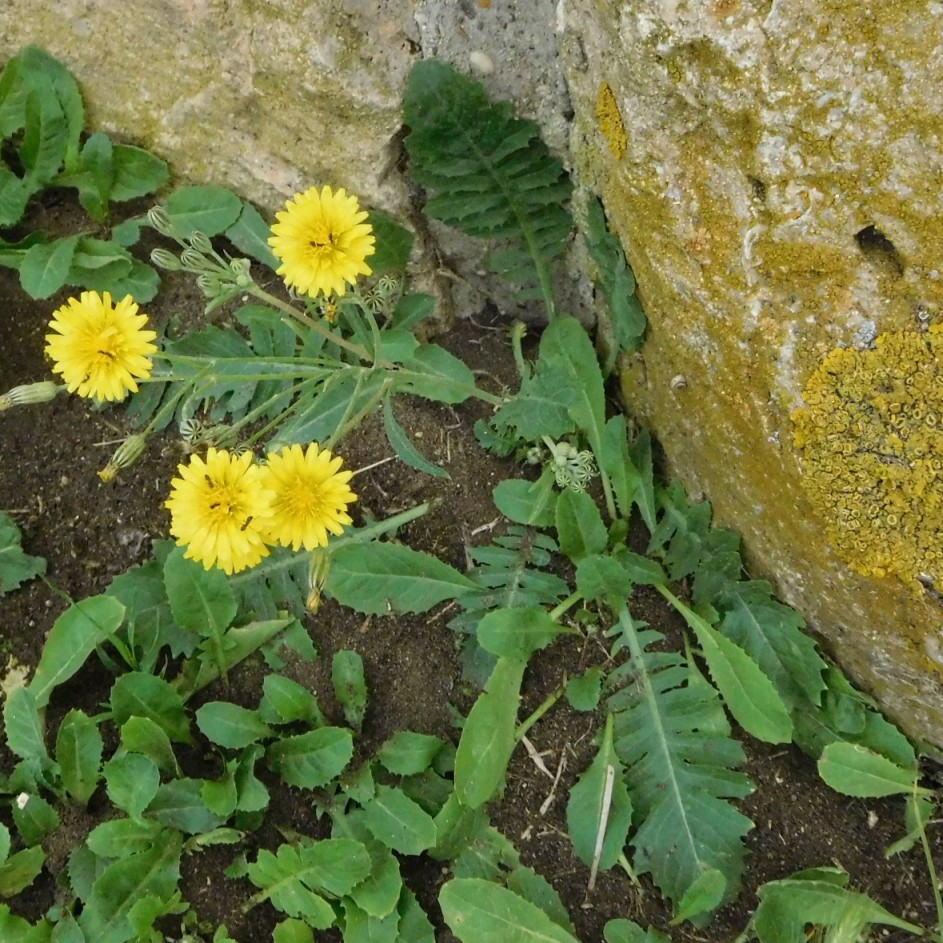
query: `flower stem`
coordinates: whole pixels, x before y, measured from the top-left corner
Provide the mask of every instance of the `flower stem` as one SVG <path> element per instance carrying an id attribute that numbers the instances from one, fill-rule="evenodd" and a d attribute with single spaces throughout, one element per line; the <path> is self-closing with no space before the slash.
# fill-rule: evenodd
<path id="1" fill-rule="evenodd" d="M 555 704 L 565 692 L 565 684 L 561 684 L 516 728 L 514 738 L 516 743 L 519 743 L 535 723 L 541 719 Z"/>

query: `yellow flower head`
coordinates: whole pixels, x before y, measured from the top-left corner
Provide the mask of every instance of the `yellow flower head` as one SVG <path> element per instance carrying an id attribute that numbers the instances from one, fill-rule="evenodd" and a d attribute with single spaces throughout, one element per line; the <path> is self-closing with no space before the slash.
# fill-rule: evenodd
<path id="1" fill-rule="evenodd" d="M 144 329 L 148 316 L 138 314 L 138 307 L 130 296 L 126 296 L 114 306 L 109 293 L 83 292 L 79 299 L 72 298 L 55 312 L 49 327 L 54 332 L 46 335 L 46 353 L 53 361 L 53 372 L 61 374 L 69 392 L 77 392 L 80 396 L 118 402 L 124 399 L 128 391 L 135 392 L 139 389 L 135 380 L 150 377 L 152 363 L 148 356 L 158 350 L 152 342 L 157 336 L 155 332 Z"/>
<path id="2" fill-rule="evenodd" d="M 364 222 L 368 214 L 360 210 L 358 200 L 341 189 L 334 191 L 328 185 L 319 190 L 311 188 L 288 201 L 285 210 L 276 214 L 277 219 L 268 242 L 282 263 L 277 270 L 288 286 L 311 297 L 319 295 L 344 295 L 348 284 L 353 285 L 359 275 L 369 275 L 373 272 L 364 260 L 376 251 L 372 227 Z"/>
<path id="3" fill-rule="evenodd" d="M 271 514 L 271 495 L 263 479 L 263 469 L 254 463 L 251 451 L 238 456 L 227 451 L 209 448 L 205 462 L 199 455 L 192 455 L 188 465 L 178 465 L 179 478 L 172 479 L 172 492 L 165 504 L 172 514 L 170 532 L 179 545 L 187 546 L 186 557 L 202 563 L 207 570 L 215 564 L 229 575 L 253 566 L 270 553 L 263 537 L 263 531 Z"/>
<path id="4" fill-rule="evenodd" d="M 341 535 L 344 526 L 352 523 L 346 507 L 357 499 L 349 487 L 352 471 L 340 471 L 343 463 L 341 457 L 333 457 L 331 451 L 320 449 L 317 443 L 311 443 L 305 451 L 298 443 L 267 455 L 265 486 L 274 493 L 273 514 L 267 523 L 267 540 L 298 550 L 303 546 L 307 551 L 328 545 L 328 534 Z"/>

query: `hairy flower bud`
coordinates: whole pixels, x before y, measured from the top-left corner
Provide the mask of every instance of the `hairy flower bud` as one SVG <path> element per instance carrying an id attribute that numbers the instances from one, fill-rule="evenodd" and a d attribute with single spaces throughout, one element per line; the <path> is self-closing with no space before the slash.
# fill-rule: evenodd
<path id="1" fill-rule="evenodd" d="M 15 406 L 50 402 L 64 387 L 49 380 L 15 387 L 0 396 L 0 412 Z"/>
<path id="2" fill-rule="evenodd" d="M 169 215 L 162 206 L 154 206 L 148 211 L 147 216 L 149 225 L 162 235 L 174 238 L 176 234 L 176 229 Z"/>
<path id="3" fill-rule="evenodd" d="M 171 252 L 163 248 L 157 248 L 152 251 L 150 257 L 153 264 L 159 268 L 169 271 L 180 271 L 183 267 L 179 259 Z"/>
<path id="4" fill-rule="evenodd" d="M 217 263 L 208 258 L 201 252 L 191 247 L 187 247 L 181 253 L 180 258 L 183 268 L 190 272 L 199 273 L 216 271 L 218 267 Z"/>
<path id="5" fill-rule="evenodd" d="M 233 276 L 234 283 L 241 288 L 249 287 L 254 282 L 250 273 L 251 262 L 247 259 L 243 258 L 235 258 L 229 261 L 229 268 Z"/>
<path id="6" fill-rule="evenodd" d="M 103 482 L 112 482 L 117 475 L 120 469 L 129 466 L 135 462 L 143 452 L 146 442 L 146 437 L 141 434 L 133 434 L 123 441 L 105 467 L 97 473 Z"/>
<path id="7" fill-rule="evenodd" d="M 194 230 L 189 234 L 188 241 L 191 247 L 197 251 L 204 254 L 209 254 L 213 252 L 213 247 L 211 241 L 207 235 L 198 230 Z"/>

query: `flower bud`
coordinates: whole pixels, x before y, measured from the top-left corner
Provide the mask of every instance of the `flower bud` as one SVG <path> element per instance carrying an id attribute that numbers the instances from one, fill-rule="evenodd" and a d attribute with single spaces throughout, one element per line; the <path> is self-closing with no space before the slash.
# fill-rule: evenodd
<path id="1" fill-rule="evenodd" d="M 204 254 L 209 254 L 213 252 L 213 246 L 208 236 L 199 230 L 194 230 L 189 235 L 188 240 L 191 247 L 197 251 Z"/>
<path id="2" fill-rule="evenodd" d="M 250 273 L 251 264 L 249 260 L 244 258 L 235 258 L 230 260 L 229 267 L 236 285 L 242 288 L 248 287 L 254 282 Z"/>
<path id="3" fill-rule="evenodd" d="M 199 287 L 206 297 L 212 299 L 218 297 L 223 290 L 223 286 L 219 278 L 214 274 L 203 272 L 198 275 L 196 280 Z"/>
<path id="4" fill-rule="evenodd" d="M 135 434 L 130 436 L 122 442 L 106 466 L 97 473 L 103 482 L 111 482 L 117 475 L 120 469 L 131 465 L 139 458 L 143 451 L 146 443 L 146 437 L 141 434 Z"/>
<path id="5" fill-rule="evenodd" d="M 202 253 L 191 247 L 187 247 L 181 252 L 180 259 L 184 269 L 196 273 L 215 271 L 218 267 L 216 263 L 209 259 Z"/>
<path id="6" fill-rule="evenodd" d="M 161 206 L 154 206 L 147 213 L 148 221 L 149 225 L 162 235 L 174 238 L 176 231 L 174 224 L 166 210 Z"/>
<path id="7" fill-rule="evenodd" d="M 311 554 L 309 566 L 308 583 L 309 590 L 306 601 L 306 609 L 313 614 L 317 612 L 320 606 L 323 588 L 329 574 L 331 558 L 329 553 L 323 548 L 316 548 Z"/>
<path id="8" fill-rule="evenodd" d="M 176 255 L 166 249 L 160 248 L 152 250 L 150 258 L 154 265 L 162 269 L 169 271 L 181 271 L 182 265 Z"/>
<path id="9" fill-rule="evenodd" d="M 15 406 L 50 402 L 65 387 L 50 381 L 43 381 L 35 383 L 15 387 L 0 396 L 0 412 Z"/>

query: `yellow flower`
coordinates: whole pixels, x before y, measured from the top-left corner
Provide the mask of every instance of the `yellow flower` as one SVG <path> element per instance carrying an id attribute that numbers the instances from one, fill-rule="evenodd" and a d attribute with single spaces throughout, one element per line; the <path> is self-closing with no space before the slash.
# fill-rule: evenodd
<path id="1" fill-rule="evenodd" d="M 197 455 L 190 456 L 189 464 L 177 466 L 180 477 L 172 479 L 172 492 L 165 504 L 172 514 L 170 532 L 179 545 L 187 546 L 186 557 L 202 563 L 207 570 L 216 565 L 229 575 L 255 565 L 269 553 L 264 538 L 263 530 L 271 514 L 271 494 L 264 483 L 263 469 L 254 463 L 251 451 L 238 456 L 227 451 L 210 448 L 205 461 Z"/>
<path id="2" fill-rule="evenodd" d="M 158 350 L 152 342 L 157 336 L 155 332 L 144 329 L 148 316 L 138 314 L 138 307 L 130 296 L 126 296 L 114 306 L 109 293 L 83 292 L 79 299 L 72 298 L 56 311 L 49 327 L 54 332 L 46 335 L 46 353 L 54 361 L 53 372 L 61 374 L 69 392 L 77 392 L 80 396 L 102 400 L 118 401 L 124 399 L 128 391 L 135 392 L 139 389 L 135 380 L 150 377 L 152 363 L 148 356 Z"/>
<path id="3" fill-rule="evenodd" d="M 344 526 L 352 522 L 345 508 L 357 499 L 348 484 L 353 474 L 350 470 L 341 471 L 342 458 L 333 456 L 330 450 L 321 450 L 317 443 L 311 443 L 305 451 L 298 443 L 267 455 L 265 485 L 274 495 L 271 518 L 267 523 L 267 540 L 298 550 L 303 546 L 307 551 L 328 545 L 328 534 L 341 535 Z"/>
<path id="4" fill-rule="evenodd" d="M 363 222 L 368 214 L 360 210 L 356 197 L 348 195 L 344 189 L 334 190 L 326 185 L 323 189 L 311 188 L 288 201 L 285 210 L 276 214 L 277 221 L 268 242 L 282 263 L 277 270 L 289 287 L 312 297 L 322 294 L 343 296 L 348 284 L 353 285 L 359 275 L 369 275 L 373 272 L 364 260 L 376 250 L 372 226 Z"/>

